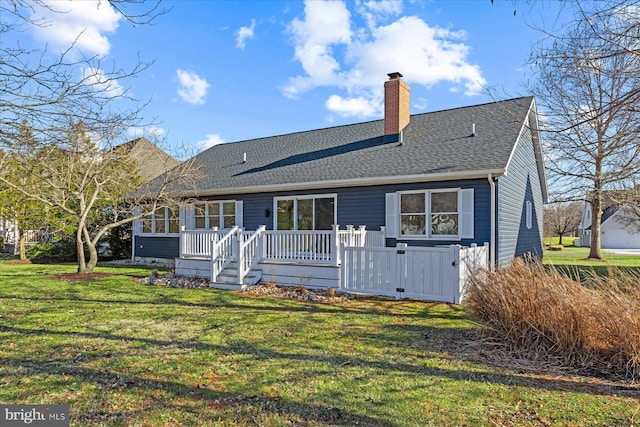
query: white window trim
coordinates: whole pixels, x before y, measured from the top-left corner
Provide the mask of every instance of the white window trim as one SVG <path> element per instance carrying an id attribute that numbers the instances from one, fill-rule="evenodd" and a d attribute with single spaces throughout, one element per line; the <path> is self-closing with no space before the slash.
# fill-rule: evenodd
<path id="1" fill-rule="evenodd" d="M 461 195 L 461 188 L 456 187 L 454 188 L 449 188 L 422 190 L 416 190 L 398 191 L 397 203 L 398 239 L 407 240 L 424 240 L 441 241 L 462 240 L 462 226 L 461 222 L 462 216 L 461 208 L 462 204 Z M 431 209 L 431 194 L 441 192 L 457 192 L 458 235 L 432 235 L 431 228 L 431 220 L 432 216 Z M 407 235 L 402 233 L 402 225 L 401 196 L 404 194 L 425 194 L 425 210 L 424 214 L 426 215 L 425 234 L 417 235 Z"/>
<path id="2" fill-rule="evenodd" d="M 526 214 L 525 218 L 526 226 L 527 229 L 531 229 L 533 225 L 532 222 L 532 212 L 533 208 L 532 203 L 530 200 L 526 200 Z"/>
<path id="3" fill-rule="evenodd" d="M 287 200 L 294 200 L 294 231 L 297 230 L 298 206 L 298 200 L 303 200 L 327 198 L 334 198 L 334 226 L 337 222 L 337 193 L 328 193 L 326 194 L 303 195 L 289 196 L 279 196 L 273 198 L 273 229 L 278 230 L 277 226 L 278 222 L 278 211 L 277 209 L 278 201 Z M 315 202 L 313 205 L 313 230 L 315 230 Z"/>
<path id="4" fill-rule="evenodd" d="M 190 225 L 189 229 L 194 230 L 211 230 L 216 227 L 220 230 L 224 230 L 224 216 L 223 214 L 224 210 L 223 203 L 232 203 L 234 206 L 234 223 L 237 223 L 237 211 L 238 205 L 236 200 L 202 200 L 200 201 L 193 201 L 190 205 L 190 220 L 189 218 Z M 205 228 L 196 228 L 196 224 L 195 205 L 202 205 L 203 203 L 205 207 Z M 219 224 L 212 226 L 209 222 L 210 219 L 209 206 L 214 203 L 219 203 Z"/>
<path id="5" fill-rule="evenodd" d="M 180 236 L 180 227 L 181 223 L 180 218 L 180 207 L 170 208 L 172 207 L 162 207 L 158 209 L 164 209 L 165 213 L 164 219 L 165 225 L 165 232 L 160 233 L 156 232 L 156 225 L 157 221 L 155 212 L 149 217 L 144 217 L 139 219 L 139 235 L 144 236 Z M 169 220 L 171 219 L 178 220 L 178 232 L 173 233 L 169 232 Z M 151 220 L 152 232 L 145 232 L 144 230 L 143 221 L 147 220 Z M 176 209 L 178 216 L 170 218 L 169 213 L 170 209 Z"/>

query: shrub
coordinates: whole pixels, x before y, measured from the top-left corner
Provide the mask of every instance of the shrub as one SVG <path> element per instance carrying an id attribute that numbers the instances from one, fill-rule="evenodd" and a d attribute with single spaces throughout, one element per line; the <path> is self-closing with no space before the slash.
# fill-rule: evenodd
<path id="1" fill-rule="evenodd" d="M 53 241 L 45 241 L 26 247 L 26 256 L 30 259 L 56 259 L 60 261 L 75 261 L 77 258 L 75 241 L 73 239 L 64 238 L 60 239 L 56 239 Z"/>
<path id="2" fill-rule="evenodd" d="M 106 238 L 110 252 L 111 257 L 115 259 L 130 259 L 132 255 L 132 223 L 128 223 L 111 229 Z"/>
<path id="3" fill-rule="evenodd" d="M 539 263 L 527 264 L 521 260 L 516 260 L 511 265 L 477 277 L 471 281 L 465 302 L 466 308 L 481 320 L 487 333 L 497 338 L 510 352 L 538 360 L 544 359 L 575 367 L 599 370 L 603 372 L 613 371 L 635 379 L 640 378 L 640 278 L 626 274 L 610 272 L 609 277 L 592 276 L 582 284 L 573 280 L 553 269 L 546 269 Z"/>

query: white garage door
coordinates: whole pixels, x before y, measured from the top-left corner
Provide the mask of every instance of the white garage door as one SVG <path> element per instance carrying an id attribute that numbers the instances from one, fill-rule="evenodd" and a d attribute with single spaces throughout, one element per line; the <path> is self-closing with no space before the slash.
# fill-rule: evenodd
<path id="1" fill-rule="evenodd" d="M 603 233 L 603 248 L 608 249 L 636 249 L 640 248 L 640 234 L 634 234 L 627 232 L 623 230 L 608 230 Z"/>

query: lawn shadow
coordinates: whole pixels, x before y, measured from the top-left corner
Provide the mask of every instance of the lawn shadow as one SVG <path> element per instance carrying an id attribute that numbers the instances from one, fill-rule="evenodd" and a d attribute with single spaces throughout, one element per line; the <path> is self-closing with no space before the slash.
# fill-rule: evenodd
<path id="1" fill-rule="evenodd" d="M 188 385 L 175 381 L 144 378 L 138 376 L 74 366 L 73 361 L 51 361 L 47 363 L 33 359 L 20 359 L 0 357 L 0 366 L 13 368 L 16 372 L 12 377 L 23 377 L 35 375 L 58 375 L 72 377 L 85 383 L 95 384 L 106 390 L 122 388 L 156 391 L 158 397 L 168 392 L 172 397 L 166 401 L 160 397 L 153 400 L 160 400 L 159 409 L 166 410 L 178 398 L 183 398 L 210 401 L 210 405 L 215 405 L 218 410 L 237 413 L 239 409 L 253 414 L 257 409 L 262 413 L 271 413 L 275 415 L 287 414 L 301 419 L 306 422 L 316 422 L 320 421 L 333 425 L 349 426 L 360 425 L 387 427 L 399 427 L 399 425 L 389 421 L 380 420 L 369 416 L 353 413 L 341 408 L 319 404 L 296 402 L 282 397 L 259 394 L 235 392 L 226 392 L 210 389 L 203 385 Z M 109 417 L 116 418 L 122 415 L 122 410 L 109 414 L 100 411 L 100 418 L 104 423 Z M 94 417 L 93 412 L 81 415 L 85 419 Z M 143 411 L 149 417 L 149 408 Z M 136 412 L 127 412 L 127 418 Z M 183 405 L 175 408 L 184 410 Z"/>
<path id="2" fill-rule="evenodd" d="M 627 385 L 610 385 L 606 387 L 598 387 L 568 378 L 549 378 L 533 377 L 512 372 L 470 369 L 449 369 L 418 364 L 374 360 L 338 355 L 334 356 L 318 354 L 294 353 L 256 346 L 249 342 L 238 340 L 225 344 L 212 344 L 195 341 L 177 341 L 138 337 L 132 337 L 109 333 L 55 331 L 44 329 L 31 329 L 0 325 L 0 333 L 10 333 L 32 335 L 53 335 L 105 340 L 113 340 L 125 343 L 143 343 L 148 346 L 162 348 L 173 347 L 183 349 L 211 351 L 217 354 L 240 354 L 254 357 L 258 359 L 275 359 L 304 362 L 325 363 L 337 370 L 355 366 L 363 368 L 393 372 L 401 372 L 483 383 L 487 382 L 511 386 L 533 387 L 542 390 L 568 391 L 598 395 L 617 395 L 640 396 L 640 387 Z M 390 335 L 397 334 L 397 329 L 393 325 L 374 339 L 390 341 Z M 427 339 L 444 333 L 438 328 L 432 328 L 427 331 Z M 54 360 L 47 364 L 45 369 L 55 366 L 65 367 L 64 360 Z M 426 334 L 416 327 L 411 325 L 408 333 L 415 335 L 415 339 L 420 339 L 418 333 Z M 14 364 L 17 359 L 7 358 L 0 358 L 0 366 Z M 450 332 L 439 337 L 449 339 L 456 333 Z M 466 360 L 478 365 L 478 360 L 466 359 L 463 355 L 460 360 Z M 40 366 L 42 361 L 33 361 L 34 365 Z M 373 339 L 374 335 L 370 335 L 367 339 Z M 402 328 L 407 334 L 407 327 Z M 94 355 L 99 359 L 101 355 Z"/>

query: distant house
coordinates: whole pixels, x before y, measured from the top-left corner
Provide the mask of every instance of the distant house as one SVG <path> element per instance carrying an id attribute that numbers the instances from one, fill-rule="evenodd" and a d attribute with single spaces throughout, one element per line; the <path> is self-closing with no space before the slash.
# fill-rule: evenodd
<path id="1" fill-rule="evenodd" d="M 601 247 L 604 249 L 640 249 L 640 235 L 637 231 L 625 218 L 625 213 L 628 207 L 626 203 L 616 202 L 609 192 L 604 192 L 603 211 L 601 221 Z M 583 210 L 579 227 L 578 232 L 579 239 L 578 244 L 583 247 L 590 247 L 591 243 L 592 211 L 592 205 L 586 200 L 583 205 Z"/>
<path id="2" fill-rule="evenodd" d="M 134 229 L 134 257 L 161 260 L 176 260 L 176 269 L 186 274 L 202 275 L 219 274 L 211 271 L 211 261 L 229 238 L 232 246 L 267 234 L 267 239 L 257 260 L 262 271 L 282 280 L 285 275 L 336 278 L 340 271 L 301 270 L 301 266 L 327 262 L 338 268 L 336 245 L 345 233 L 352 236 L 365 229 L 367 238 L 359 244 L 394 247 L 400 242 L 412 247 L 468 246 L 489 244 L 491 262 L 499 266 L 526 255 L 542 258 L 543 204 L 547 199 L 547 187 L 534 98 L 528 97 L 410 116 L 410 90 L 400 73 L 392 73 L 385 85 L 385 118 L 379 120 L 217 145 L 195 156 L 192 160 L 204 176 L 196 182 L 197 193 L 184 189 L 184 204 L 178 209 L 163 208 L 150 219 L 138 221 Z M 277 260 L 287 260 L 289 272 L 278 275 L 283 263 Z M 327 233 L 328 243 L 315 240 Z M 275 252 L 287 254 L 277 259 Z"/>
<path id="3" fill-rule="evenodd" d="M 118 146 L 112 150 L 126 153 L 128 157 L 135 160 L 138 172 L 144 183 L 148 182 L 165 171 L 169 170 L 181 163 L 160 148 L 143 137 L 140 137 Z"/>

